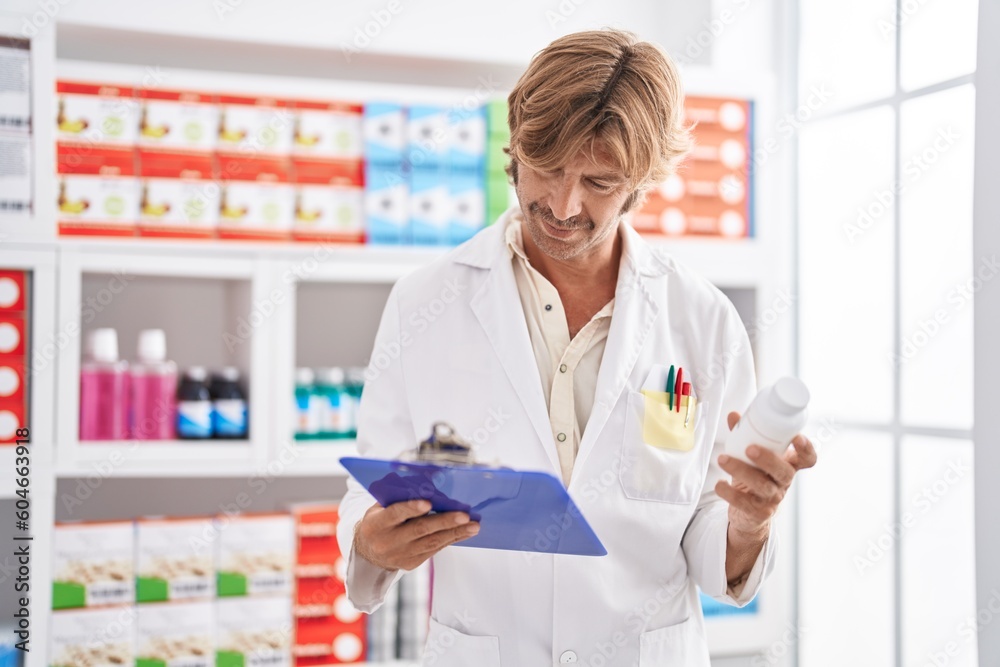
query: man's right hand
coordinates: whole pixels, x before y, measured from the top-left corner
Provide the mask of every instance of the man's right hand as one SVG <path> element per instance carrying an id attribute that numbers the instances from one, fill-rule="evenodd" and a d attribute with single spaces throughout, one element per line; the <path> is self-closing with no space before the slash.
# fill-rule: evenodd
<path id="1" fill-rule="evenodd" d="M 430 558 L 443 548 L 459 541 L 470 538 L 479 532 L 479 522 L 471 522 L 468 514 L 464 512 L 452 512 L 429 515 L 431 505 L 426 499 L 396 503 L 384 508 L 377 503 L 368 509 L 356 528 L 354 538 L 354 548 L 358 556 L 385 570 L 412 570 Z"/>

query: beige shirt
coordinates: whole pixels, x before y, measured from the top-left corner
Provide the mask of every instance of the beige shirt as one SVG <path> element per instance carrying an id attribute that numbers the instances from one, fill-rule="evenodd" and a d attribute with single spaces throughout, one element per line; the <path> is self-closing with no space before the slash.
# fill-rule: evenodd
<path id="1" fill-rule="evenodd" d="M 507 228 L 505 239 L 512 258 L 515 277 L 547 405 L 553 436 L 557 449 L 563 482 L 568 486 L 581 438 L 593 407 L 598 375 L 610 326 L 614 304 L 613 297 L 571 340 L 566 316 L 558 291 L 529 261 L 524 251 L 521 216 L 515 215 Z"/>

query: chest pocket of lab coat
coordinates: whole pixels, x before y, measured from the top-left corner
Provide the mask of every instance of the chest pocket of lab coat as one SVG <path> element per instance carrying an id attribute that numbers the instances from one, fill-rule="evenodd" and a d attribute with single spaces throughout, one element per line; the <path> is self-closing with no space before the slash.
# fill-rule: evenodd
<path id="1" fill-rule="evenodd" d="M 681 623 L 641 634 L 639 667 L 657 667 L 669 665 L 682 665 L 686 667 L 710 667 L 710 660 L 707 648 L 707 641 L 697 622 L 693 617 Z"/>
<path id="2" fill-rule="evenodd" d="M 422 658 L 422 665 L 440 667 L 500 667 L 499 639 L 495 636 L 475 636 L 462 633 L 437 621 L 432 617 L 430 621 L 427 640 Z"/>
<path id="3" fill-rule="evenodd" d="M 678 442 L 676 448 L 657 446 L 647 443 L 644 438 L 649 435 L 646 410 L 669 410 L 666 404 L 658 405 L 641 391 L 629 391 L 627 413 L 620 459 L 619 476 L 625 495 L 630 499 L 679 504 L 689 504 L 697 500 L 700 494 L 706 472 L 703 468 L 702 457 L 698 444 L 703 435 L 706 421 L 703 417 L 707 410 L 707 404 L 699 403 L 690 427 L 693 433 L 689 442 Z"/>

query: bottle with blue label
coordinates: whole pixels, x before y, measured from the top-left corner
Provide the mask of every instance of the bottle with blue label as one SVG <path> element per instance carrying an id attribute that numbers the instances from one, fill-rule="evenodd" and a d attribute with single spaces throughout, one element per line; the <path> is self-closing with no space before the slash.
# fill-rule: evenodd
<path id="1" fill-rule="evenodd" d="M 365 373 L 365 369 L 361 367 L 353 367 L 348 370 L 346 375 L 345 392 L 348 402 L 348 438 L 356 438 L 357 432 L 357 416 L 364 384 Z"/>
<path id="2" fill-rule="evenodd" d="M 320 422 L 320 437 L 325 438 L 338 439 L 351 437 L 351 425 L 350 421 L 351 413 L 350 398 L 346 392 L 344 369 L 338 367 L 317 369 L 317 391 L 322 409 L 322 414 Z"/>
<path id="3" fill-rule="evenodd" d="M 248 432 L 248 408 L 246 396 L 240 385 L 240 374 L 239 369 L 232 367 L 225 367 L 220 372 L 213 375 L 212 382 L 209 388 L 213 405 L 212 420 L 214 437 L 222 439 L 246 439 Z"/>
<path id="4" fill-rule="evenodd" d="M 297 368 L 295 375 L 295 431 L 294 436 L 296 440 L 313 440 L 320 437 L 322 416 L 322 406 L 320 396 L 317 391 L 314 372 L 309 368 Z"/>
<path id="5" fill-rule="evenodd" d="M 208 374 L 205 368 L 200 366 L 193 366 L 186 371 L 178 389 L 177 400 L 177 436 L 181 439 L 208 439 L 212 437 L 212 419 L 213 407 L 210 392 L 207 384 Z"/>

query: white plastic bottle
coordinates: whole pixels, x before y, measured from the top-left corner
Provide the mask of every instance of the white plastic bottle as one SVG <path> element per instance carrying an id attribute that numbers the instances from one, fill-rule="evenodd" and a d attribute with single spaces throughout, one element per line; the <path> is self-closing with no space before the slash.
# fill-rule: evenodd
<path id="1" fill-rule="evenodd" d="M 799 433 L 807 422 L 807 408 L 810 397 L 807 387 L 798 378 L 786 377 L 760 391 L 742 415 L 739 422 L 727 438 L 725 448 L 726 454 L 753 465 L 745 451 L 752 443 L 770 450 L 782 457 L 795 434 Z"/>

